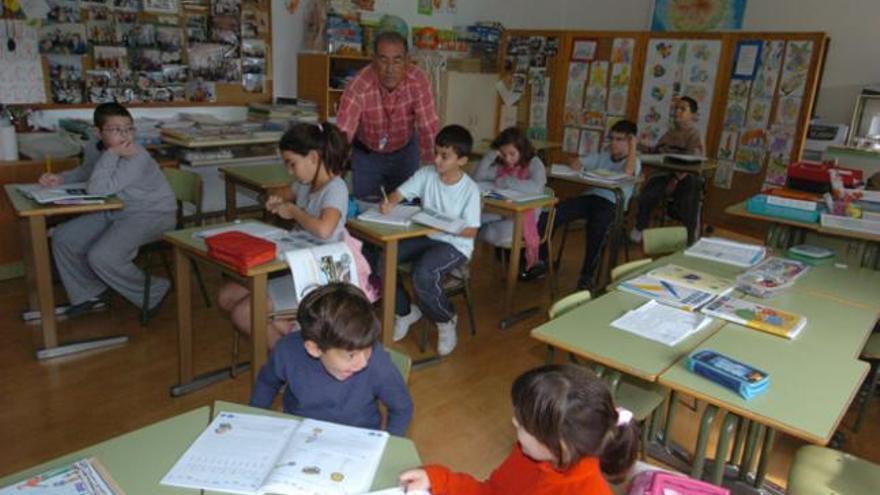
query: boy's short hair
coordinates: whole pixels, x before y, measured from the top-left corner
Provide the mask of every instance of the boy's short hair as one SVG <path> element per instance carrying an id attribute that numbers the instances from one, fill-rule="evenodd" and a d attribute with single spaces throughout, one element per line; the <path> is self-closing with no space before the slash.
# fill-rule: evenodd
<path id="1" fill-rule="evenodd" d="M 440 130 L 435 139 L 435 145 L 439 147 L 448 147 L 453 149 L 459 157 L 469 157 L 473 146 L 473 138 L 470 132 L 462 126 L 453 124 L 446 126 Z"/>
<path id="2" fill-rule="evenodd" d="M 110 117 L 126 117 L 132 121 L 134 120 L 130 112 L 121 104 L 114 102 L 106 102 L 98 105 L 95 109 L 93 116 L 94 125 L 101 129 Z"/>
<path id="3" fill-rule="evenodd" d="M 624 134 L 628 136 L 633 136 L 637 135 L 638 131 L 637 125 L 633 122 L 629 120 L 624 119 L 619 121 L 612 125 L 609 133 L 619 133 Z"/>
<path id="4" fill-rule="evenodd" d="M 375 38 L 373 45 L 373 53 L 378 53 L 378 48 L 379 44 L 384 43 L 399 44 L 403 46 L 405 55 L 408 53 L 408 42 L 406 37 L 396 31 L 390 30 L 380 32 Z"/>
<path id="5" fill-rule="evenodd" d="M 687 103 L 691 113 L 697 113 L 698 111 L 698 104 L 696 100 L 691 97 L 687 96 L 682 96 L 684 97 L 680 97 L 680 101 Z"/>
<path id="6" fill-rule="evenodd" d="M 313 342 L 323 351 L 335 348 L 346 350 L 358 350 L 372 347 L 380 338 L 381 328 L 368 299 L 358 287 L 347 283 L 331 283 L 312 291 L 302 300 L 298 308 L 297 317 L 304 340 Z"/>

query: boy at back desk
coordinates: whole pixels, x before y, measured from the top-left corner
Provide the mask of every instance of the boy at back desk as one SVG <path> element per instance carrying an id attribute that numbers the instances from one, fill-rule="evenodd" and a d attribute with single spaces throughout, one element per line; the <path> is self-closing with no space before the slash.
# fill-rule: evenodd
<path id="1" fill-rule="evenodd" d="M 47 173 L 40 176 L 39 183 L 45 187 L 56 187 L 64 183 L 86 182 L 88 194 L 117 196 L 125 204 L 122 210 L 97 212 L 79 216 L 58 226 L 52 233 L 53 256 L 71 305 L 66 312 L 66 317 L 75 317 L 100 305 L 109 297 L 108 288 L 114 290 L 137 307 L 143 305 L 145 275 L 133 262 L 141 246 L 159 239 L 164 232 L 174 229 L 176 221 L 176 198 L 159 166 L 146 150 L 134 142 L 134 121 L 127 109 L 118 103 L 104 103 L 96 107 L 93 117 L 98 141 L 89 142 L 84 148 L 82 165 L 59 174 Z M 164 278 L 151 278 L 150 299 L 147 303 L 148 314 L 154 314 L 170 288 L 170 282 Z"/>
<path id="2" fill-rule="evenodd" d="M 330 283 L 309 293 L 300 304 L 297 316 L 301 331 L 288 334 L 279 340 L 259 374 L 251 395 L 250 405 L 269 409 L 277 392 L 284 386 L 283 408 L 286 413 L 353 426 L 375 429 L 381 428 L 382 419 L 378 407 L 380 400 L 388 409 L 388 418 L 386 428 L 393 435 L 404 436 L 413 414 L 413 404 L 404 380 L 379 341 L 381 330 L 370 303 L 360 289 L 353 285 L 344 283 Z"/>

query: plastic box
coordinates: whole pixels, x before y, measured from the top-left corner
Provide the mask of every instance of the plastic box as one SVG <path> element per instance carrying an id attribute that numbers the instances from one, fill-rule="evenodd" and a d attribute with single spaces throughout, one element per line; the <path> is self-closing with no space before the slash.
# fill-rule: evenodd
<path id="1" fill-rule="evenodd" d="M 746 209 L 748 212 L 760 215 L 808 223 L 818 223 L 820 216 L 821 208 L 814 211 L 805 210 L 770 204 L 767 203 L 767 195 L 760 194 L 749 198 L 746 202 Z"/>

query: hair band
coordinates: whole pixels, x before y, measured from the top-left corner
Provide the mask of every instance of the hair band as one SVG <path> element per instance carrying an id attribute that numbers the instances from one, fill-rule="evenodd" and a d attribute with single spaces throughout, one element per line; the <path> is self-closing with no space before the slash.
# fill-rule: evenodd
<path id="1" fill-rule="evenodd" d="M 629 410 L 621 407 L 617 407 L 616 410 L 618 414 L 617 425 L 618 427 L 628 425 L 632 421 L 633 417 L 633 413 Z"/>

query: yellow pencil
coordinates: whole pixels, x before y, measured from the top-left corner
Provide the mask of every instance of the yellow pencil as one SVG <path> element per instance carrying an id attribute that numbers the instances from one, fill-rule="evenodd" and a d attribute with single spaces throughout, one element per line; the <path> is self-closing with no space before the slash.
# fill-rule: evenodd
<path id="1" fill-rule="evenodd" d="M 46 160 L 46 173 L 51 175 L 52 171 L 52 159 L 51 155 L 47 155 Z"/>

